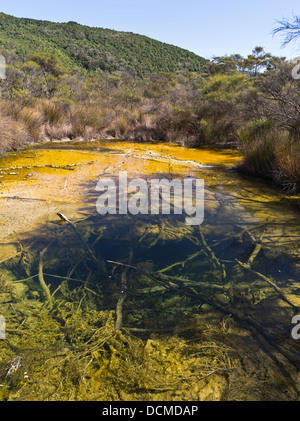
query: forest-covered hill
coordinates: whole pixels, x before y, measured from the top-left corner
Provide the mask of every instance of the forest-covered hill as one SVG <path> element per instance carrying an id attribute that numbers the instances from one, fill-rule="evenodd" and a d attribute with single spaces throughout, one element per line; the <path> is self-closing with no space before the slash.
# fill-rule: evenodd
<path id="1" fill-rule="evenodd" d="M 201 71 L 206 60 L 187 50 L 152 39 L 145 36 L 127 32 L 120 32 L 108 29 L 90 27 L 81 25 L 75 22 L 59 23 L 23 18 L 17 18 L 0 12 L 0 48 L 14 52 L 21 58 L 32 54 L 47 53 L 56 54 L 65 65 L 70 68 L 76 66 L 92 71 L 98 69 L 109 72 L 120 71 L 126 71 L 137 76 L 142 76 L 148 73 L 159 72 L 174 72 L 186 68 L 192 71 Z"/>
<path id="2" fill-rule="evenodd" d="M 294 76 L 295 64 L 265 52 L 263 47 L 257 45 L 247 57 L 236 54 L 206 60 L 185 50 L 138 35 L 105 29 L 82 26 L 74 22 L 58 23 L 13 17 L 0 13 L 0 53 L 6 58 L 5 77 L 0 79 L 0 154 L 20 147 L 28 142 L 44 140 L 117 138 L 127 140 L 176 142 L 188 146 L 217 145 L 238 147 L 244 157 L 241 168 L 245 173 L 271 180 L 289 192 L 295 193 L 300 191 L 300 85 Z"/>

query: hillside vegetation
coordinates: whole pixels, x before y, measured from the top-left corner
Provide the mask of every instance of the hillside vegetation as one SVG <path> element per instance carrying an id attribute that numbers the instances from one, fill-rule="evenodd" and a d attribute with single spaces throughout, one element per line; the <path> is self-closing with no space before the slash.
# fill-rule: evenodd
<path id="1" fill-rule="evenodd" d="M 86 27 L 74 23 L 62 24 L 14 18 L 1 14 L 0 19 L 0 52 L 6 59 L 6 79 L 0 79 L 0 153 L 17 148 L 26 142 L 46 140 L 74 139 L 115 138 L 145 141 L 164 141 L 177 142 L 184 146 L 225 145 L 239 148 L 245 159 L 240 169 L 248 174 L 272 180 L 288 192 L 295 193 L 300 191 L 300 82 L 295 76 L 295 64 L 265 52 L 262 47 L 256 47 L 246 58 L 237 54 L 216 58 L 204 64 L 204 59 L 180 49 L 137 35 Z"/>
<path id="2" fill-rule="evenodd" d="M 81 25 L 75 22 L 59 23 L 22 18 L 18 18 L 0 13 L 0 47 L 14 52 L 21 58 L 37 53 L 54 54 L 70 69 L 75 66 L 92 71 L 99 69 L 110 72 L 117 71 L 125 71 L 137 76 L 142 76 L 148 73 L 165 71 L 173 72 L 186 68 L 191 71 L 201 71 L 206 60 L 193 53 L 175 46 L 163 43 L 144 36 L 126 32 L 120 32 L 108 29 L 90 27 Z"/>

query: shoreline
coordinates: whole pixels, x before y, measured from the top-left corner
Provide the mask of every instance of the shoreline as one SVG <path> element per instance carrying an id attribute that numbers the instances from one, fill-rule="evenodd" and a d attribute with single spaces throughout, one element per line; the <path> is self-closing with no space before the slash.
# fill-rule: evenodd
<path id="1" fill-rule="evenodd" d="M 37 141 L 27 142 L 16 148 L 6 150 L 5 152 L 0 155 L 0 160 L 8 153 L 17 153 L 23 149 L 30 149 L 31 147 L 35 148 L 39 145 L 44 144 L 60 144 L 79 143 L 107 142 L 118 142 L 122 143 L 126 142 L 149 145 L 161 144 L 170 145 L 177 145 L 184 148 L 199 150 L 204 149 L 221 150 L 219 149 L 240 151 L 240 149 L 236 143 L 226 142 L 211 144 L 187 145 L 183 145 L 179 142 L 174 141 L 174 142 L 163 140 L 158 140 L 146 141 L 138 139 L 135 140 L 124 137 L 104 137 L 89 139 L 83 137 L 79 137 L 74 139 L 69 138 L 57 139 L 51 139 L 47 138 L 43 140 Z M 277 180 L 270 175 L 262 175 L 247 167 L 245 159 L 241 153 L 242 161 L 239 165 L 234 165 L 231 169 L 244 176 L 260 180 L 267 183 L 274 188 L 291 197 L 295 196 L 298 197 L 300 193 L 300 186 L 289 190 L 286 186 L 288 185 L 288 180 Z"/>

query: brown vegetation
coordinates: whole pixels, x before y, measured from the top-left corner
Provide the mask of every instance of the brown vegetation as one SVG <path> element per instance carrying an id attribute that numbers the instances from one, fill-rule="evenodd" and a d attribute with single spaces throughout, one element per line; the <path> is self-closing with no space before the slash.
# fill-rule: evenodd
<path id="1" fill-rule="evenodd" d="M 211 62 L 204 73 L 192 73 L 185 70 L 175 74 L 167 73 L 152 74 L 142 79 L 136 79 L 132 75 L 122 72 L 110 74 L 99 72 L 83 75 L 75 69 L 72 73 L 64 69 L 57 59 L 50 57 L 39 60 L 38 56 L 20 65 L 15 56 L 10 56 L 11 63 L 7 71 L 7 79 L 0 81 L 1 100 L 0 105 L 2 124 L 0 139 L 0 153 L 15 148 L 28 141 L 72 139 L 117 138 L 128 140 L 177 142 L 182 145 L 196 147 L 206 144 L 239 147 L 244 155 L 244 162 L 241 168 L 244 172 L 272 180 L 289 192 L 298 192 L 300 183 L 299 164 L 300 160 L 299 147 L 300 108 L 299 103 L 300 83 L 291 77 L 292 65 L 283 60 L 266 54 L 258 47 L 244 62 L 241 56 L 220 57 Z"/>
<path id="2" fill-rule="evenodd" d="M 21 121 L 15 120 L 12 116 L 8 115 L 4 106 L 0 111 L 0 140 L 1 138 L 0 145 L 0 155 L 7 151 L 11 150 L 16 149 L 26 142 L 28 138 L 27 132 L 24 126 Z"/>

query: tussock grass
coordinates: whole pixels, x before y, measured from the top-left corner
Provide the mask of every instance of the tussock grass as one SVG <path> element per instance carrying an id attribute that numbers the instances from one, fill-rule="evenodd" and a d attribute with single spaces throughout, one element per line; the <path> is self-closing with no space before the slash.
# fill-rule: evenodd
<path id="1" fill-rule="evenodd" d="M 40 111 L 39 108 L 33 108 L 25 107 L 19 112 L 18 116 L 20 121 L 25 125 L 28 135 L 31 140 L 36 141 L 42 140 L 43 134 L 43 128 L 44 120 L 43 116 Z"/>
<path id="2" fill-rule="evenodd" d="M 71 107 L 68 117 L 68 121 L 71 127 L 72 134 L 71 138 L 76 138 L 81 137 L 90 138 L 98 136 L 109 126 L 110 121 L 110 117 L 108 112 L 106 109 L 102 109 L 98 104 L 82 104 Z"/>
<path id="3" fill-rule="evenodd" d="M 41 112 L 44 118 L 45 122 L 52 126 L 57 125 L 58 125 L 64 116 L 64 112 L 62 108 L 57 105 L 56 103 L 49 101 L 43 101 L 40 106 Z"/>
<path id="4" fill-rule="evenodd" d="M 0 153 L 17 148 L 27 141 L 74 139 L 88 139 L 114 137 L 129 140 L 177 142 L 185 146 L 196 146 L 204 144 L 226 143 L 228 139 L 235 139 L 241 146 L 241 151 L 244 157 L 243 163 L 240 170 L 248 174 L 271 180 L 289 193 L 300 192 L 300 136 L 291 136 L 290 131 L 277 128 L 268 120 L 261 120 L 254 122 L 250 122 L 240 129 L 236 129 L 231 120 L 226 121 L 214 114 L 206 115 L 203 105 L 195 106 L 184 104 L 174 106 L 170 103 L 153 104 L 149 99 L 137 106 L 126 108 L 120 106 L 114 107 L 106 102 L 96 101 L 82 101 L 63 106 L 54 100 L 43 100 L 39 99 L 18 107 L 12 107 L 4 104 L 0 110 L 1 125 L 0 132 Z"/>
<path id="5" fill-rule="evenodd" d="M 278 150 L 276 154 L 277 166 L 273 173 L 274 175 L 274 179 L 277 184 L 282 185 L 285 190 L 290 193 L 295 193 L 300 192 L 300 142 L 299 140 L 292 143 L 286 147 Z"/>
<path id="6" fill-rule="evenodd" d="M 0 155 L 7 151 L 14 150 L 16 149 L 26 142 L 27 139 L 26 130 L 23 124 L 17 121 L 11 117 L 7 115 L 4 111 L 0 109 Z"/>
<path id="7" fill-rule="evenodd" d="M 266 131 L 244 140 L 242 147 L 242 153 L 244 157 L 243 163 L 241 167 L 242 171 L 248 174 L 270 179 L 276 184 L 280 186 L 289 193 L 296 193 L 300 191 L 300 137 L 293 138 L 291 139 L 288 133 L 282 130 L 271 129 L 270 131 Z"/>

